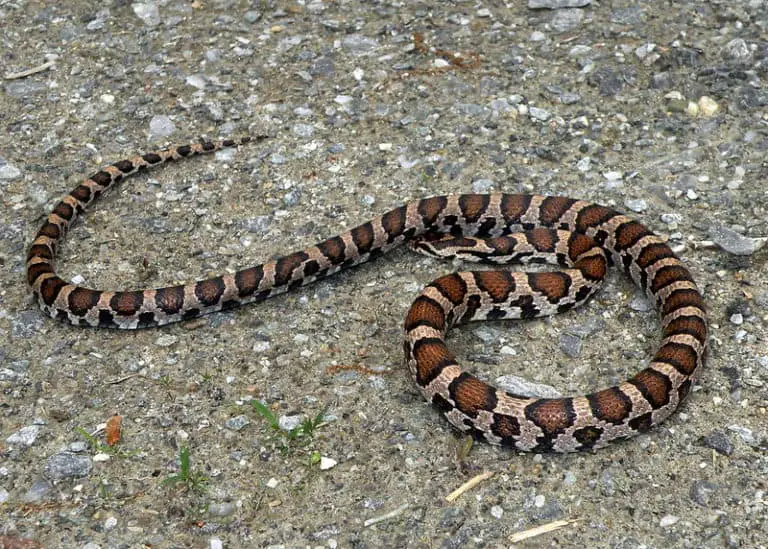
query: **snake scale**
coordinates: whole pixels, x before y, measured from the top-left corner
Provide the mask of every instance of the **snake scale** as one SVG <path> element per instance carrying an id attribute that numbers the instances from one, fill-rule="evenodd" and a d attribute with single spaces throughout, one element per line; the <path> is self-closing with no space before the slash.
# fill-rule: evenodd
<path id="1" fill-rule="evenodd" d="M 316 245 L 266 263 L 194 283 L 163 288 L 116 292 L 87 289 L 61 279 L 54 270 L 56 248 L 75 219 L 99 196 L 128 175 L 164 163 L 246 143 L 246 138 L 178 146 L 137 156 L 106 166 L 83 182 L 57 203 L 33 240 L 27 259 L 27 279 L 41 308 L 51 316 L 75 325 L 130 329 L 163 325 L 269 298 L 379 256 L 405 243 L 427 254 L 495 263 L 514 261 L 558 263 L 568 268 L 558 272 L 475 271 L 450 274 L 430 283 L 412 304 L 405 321 L 405 361 L 421 393 L 458 429 L 488 442 L 527 451 L 569 452 L 593 448 L 646 431 L 669 416 L 687 396 L 706 358 L 707 322 L 703 299 L 690 273 L 665 242 L 640 223 L 607 207 L 565 197 L 497 193 L 438 196 L 415 200 Z M 551 399 L 525 397 L 501 391 L 462 370 L 444 343 L 445 333 L 454 325 L 472 320 L 537 317 L 564 311 L 588 299 L 601 283 L 609 261 L 623 269 L 660 312 L 662 332 L 661 344 L 647 367 L 621 384 L 584 396 Z"/>

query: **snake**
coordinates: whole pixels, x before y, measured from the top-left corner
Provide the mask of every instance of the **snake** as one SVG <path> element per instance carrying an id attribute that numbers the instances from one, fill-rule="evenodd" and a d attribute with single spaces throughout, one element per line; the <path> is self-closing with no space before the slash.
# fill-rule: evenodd
<path id="1" fill-rule="evenodd" d="M 404 323 L 404 361 L 421 394 L 458 430 L 483 441 L 523 451 L 568 452 L 588 450 L 643 433 L 665 420 L 686 398 L 701 373 L 707 352 L 707 317 L 703 297 L 690 272 L 665 241 L 641 223 L 609 207 L 574 198 L 498 192 L 436 196 L 414 200 L 305 249 L 250 267 L 197 282 L 152 289 L 109 291 L 87 288 L 62 279 L 55 272 L 55 254 L 68 229 L 92 202 L 129 175 L 173 161 L 242 145 L 255 139 L 248 137 L 187 144 L 134 156 L 99 169 L 55 204 L 30 246 L 26 264 L 27 281 L 40 308 L 50 316 L 77 326 L 132 329 L 160 326 L 271 298 L 380 256 L 404 244 L 430 256 L 466 259 L 489 264 L 524 263 L 554 263 L 564 268 L 553 272 L 482 270 L 451 273 L 427 285 L 411 305 Z M 659 313 L 662 333 L 658 348 L 645 368 L 619 384 L 584 396 L 544 398 L 504 392 L 462 369 L 444 342 L 450 328 L 474 320 L 527 319 L 560 313 L 587 301 L 601 284 L 609 264 L 623 270 L 641 290 Z"/>

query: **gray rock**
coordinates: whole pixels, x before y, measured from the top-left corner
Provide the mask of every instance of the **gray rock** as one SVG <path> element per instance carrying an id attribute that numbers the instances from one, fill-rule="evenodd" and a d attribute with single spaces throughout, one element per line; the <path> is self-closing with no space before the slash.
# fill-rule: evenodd
<path id="1" fill-rule="evenodd" d="M 284 205 L 289 207 L 296 206 L 299 202 L 301 198 L 301 191 L 298 189 L 293 189 L 287 193 L 283 197 L 283 201 Z"/>
<path id="2" fill-rule="evenodd" d="M 30 80 L 18 80 L 10 82 L 5 85 L 5 92 L 11 97 L 18 98 L 22 98 L 42 93 L 48 88 L 44 83 Z"/>
<path id="3" fill-rule="evenodd" d="M 553 30 L 557 33 L 562 33 L 570 31 L 578 27 L 584 18 L 584 11 L 577 9 L 564 9 L 554 13 L 551 19 L 550 24 Z"/>
<path id="4" fill-rule="evenodd" d="M 293 134 L 299 137 L 305 138 L 309 138 L 313 136 L 314 132 L 314 127 L 309 124 L 304 124 L 298 123 L 293 125 L 292 130 Z"/>
<path id="5" fill-rule="evenodd" d="M 22 497 L 22 501 L 25 503 L 39 503 L 48 498 L 52 490 L 52 485 L 47 481 L 43 479 L 37 479 Z"/>
<path id="6" fill-rule="evenodd" d="M 22 174 L 21 170 L 13 165 L 9 164 L 2 164 L 0 167 L 0 181 L 11 181 L 19 178 Z"/>
<path id="7" fill-rule="evenodd" d="M 28 447 L 34 443 L 39 433 L 40 429 L 40 425 L 31 425 L 21 428 L 20 430 L 6 438 L 6 442 L 10 445 L 22 445 Z"/>
<path id="8" fill-rule="evenodd" d="M 746 237 L 728 228 L 721 226 L 713 225 L 709 230 L 709 236 L 718 246 L 729 253 L 736 255 L 751 255 L 763 247 L 768 239 L 768 238 L 752 238 Z"/>
<path id="9" fill-rule="evenodd" d="M 501 389 L 511 394 L 527 397 L 554 398 L 563 396 L 558 390 L 550 385 L 535 383 L 514 375 L 504 375 L 495 379 L 495 384 Z"/>
<path id="10" fill-rule="evenodd" d="M 261 19 L 262 15 L 261 11 L 254 10 L 250 10 L 245 13 L 244 18 L 247 23 L 251 24 L 255 23 Z"/>
<path id="11" fill-rule="evenodd" d="M 213 502 L 208 505 L 208 514 L 213 516 L 220 517 L 224 517 L 232 515 L 236 511 L 236 507 L 235 503 L 231 502 Z"/>
<path id="12" fill-rule="evenodd" d="M 550 119 L 552 115 L 549 111 L 536 107 L 529 107 L 529 113 L 532 118 L 536 120 L 542 121 L 546 121 Z"/>
<path id="13" fill-rule="evenodd" d="M 625 199 L 625 206 L 630 210 L 634 212 L 641 213 L 646 210 L 648 206 L 647 202 L 643 199 Z"/>
<path id="14" fill-rule="evenodd" d="M 281 429 L 285 431 L 290 431 L 298 427 L 307 416 L 300 414 L 295 415 L 283 415 L 278 418 L 278 422 Z"/>
<path id="15" fill-rule="evenodd" d="M 139 17 L 146 26 L 153 27 L 159 25 L 161 22 L 159 11 L 157 5 L 152 2 L 136 2 L 132 4 L 132 8 L 136 16 Z"/>
<path id="16" fill-rule="evenodd" d="M 737 38 L 728 42 L 723 49 L 723 56 L 727 59 L 743 63 L 748 61 L 752 58 L 752 53 L 748 44 L 742 38 Z"/>
<path id="17" fill-rule="evenodd" d="M 149 127 L 151 136 L 155 138 L 162 137 L 167 137 L 176 131 L 176 127 L 175 125 L 168 116 L 160 115 L 156 115 L 150 120 Z"/>
<path id="18" fill-rule="evenodd" d="M 238 415 L 240 416 L 233 417 L 226 420 L 225 424 L 227 428 L 234 431 L 238 431 L 242 429 L 250 423 L 248 417 L 244 415 Z"/>
<path id="19" fill-rule="evenodd" d="M 49 457 L 45 464 L 43 473 L 46 478 L 53 481 L 71 478 L 78 478 L 87 476 L 92 469 L 92 462 L 89 456 L 81 455 L 65 451 Z"/>
<path id="20" fill-rule="evenodd" d="M 474 181 L 473 180 L 471 188 L 473 193 L 487 193 L 494 189 L 495 184 L 492 180 L 486 179 L 478 179 Z"/>
<path id="21" fill-rule="evenodd" d="M 689 493 L 690 499 L 699 505 L 704 507 L 709 506 L 709 501 L 712 494 L 716 493 L 719 487 L 715 484 L 704 480 L 695 480 L 691 485 Z"/>
<path id="22" fill-rule="evenodd" d="M 271 225 L 272 219 L 268 216 L 254 216 L 256 217 L 249 218 L 242 221 L 242 225 L 249 233 L 262 234 L 266 233 Z"/>
<path id="23" fill-rule="evenodd" d="M 559 339 L 559 347 L 564 353 L 570 357 L 575 358 L 580 356 L 582 343 L 581 338 L 573 334 L 567 333 L 561 335 Z"/>
<path id="24" fill-rule="evenodd" d="M 341 45 L 343 50 L 356 56 L 366 55 L 374 51 L 379 45 L 378 40 L 358 34 L 353 34 L 345 37 L 342 41 Z"/>
<path id="25" fill-rule="evenodd" d="M 14 338 L 25 339 L 29 339 L 39 332 L 43 325 L 43 316 L 39 310 L 38 309 L 22 311 L 13 318 L 11 333 Z"/>
<path id="26" fill-rule="evenodd" d="M 528 0 L 528 8 L 533 9 L 550 9 L 575 8 L 584 7 L 591 4 L 593 0 Z"/>
<path id="27" fill-rule="evenodd" d="M 733 453 L 734 447 L 731 441 L 727 435 L 720 431 L 714 431 L 703 438 L 703 445 L 712 449 L 723 455 L 729 456 Z"/>

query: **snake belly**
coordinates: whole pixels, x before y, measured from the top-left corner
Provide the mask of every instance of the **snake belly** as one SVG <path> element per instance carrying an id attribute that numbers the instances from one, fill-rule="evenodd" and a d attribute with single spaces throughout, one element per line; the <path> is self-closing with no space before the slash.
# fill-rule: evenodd
<path id="1" fill-rule="evenodd" d="M 127 176 L 165 163 L 246 143 L 249 138 L 177 146 L 136 156 L 108 165 L 83 181 L 56 205 L 34 238 L 27 257 L 27 280 L 41 309 L 50 316 L 78 326 L 131 329 L 159 326 L 267 299 L 370 260 L 408 242 L 416 245 L 445 234 L 450 248 L 460 239 L 463 255 L 480 246 L 501 257 L 516 245 L 522 252 L 578 267 L 557 273 L 462 272 L 445 276 L 428 285 L 412 306 L 405 321 L 405 361 L 421 393 L 457 428 L 485 441 L 526 451 L 567 452 L 594 448 L 644 432 L 668 417 L 686 397 L 704 364 L 707 345 L 707 319 L 702 297 L 689 271 L 663 240 L 637 221 L 601 205 L 565 197 L 501 193 L 436 196 L 409 202 L 358 226 L 305 249 L 262 264 L 201 281 L 162 288 L 125 291 L 94 290 L 66 282 L 55 273 L 55 250 L 71 225 L 93 201 Z M 659 347 L 646 368 L 620 384 L 585 396 L 549 399 L 524 397 L 504 392 L 463 371 L 445 345 L 444 335 L 451 326 L 475 319 L 530 318 L 564 310 L 587 299 L 601 269 L 592 248 L 598 247 L 637 284 L 660 313 L 662 332 Z M 588 242 L 573 235 L 586 235 Z"/>

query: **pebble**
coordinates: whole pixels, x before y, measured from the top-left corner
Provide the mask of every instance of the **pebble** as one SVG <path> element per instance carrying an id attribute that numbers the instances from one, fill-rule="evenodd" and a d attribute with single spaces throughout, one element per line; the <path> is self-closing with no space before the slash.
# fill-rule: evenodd
<path id="1" fill-rule="evenodd" d="M 5 181 L 12 181 L 17 179 L 21 177 L 22 173 L 20 169 L 15 166 L 11 164 L 2 164 L 0 167 L 0 180 Z"/>
<path id="2" fill-rule="evenodd" d="M 8 491 L 4 488 L 0 488 L 0 504 L 6 504 L 8 500 L 10 495 Z"/>
<path id="3" fill-rule="evenodd" d="M 471 183 L 472 192 L 482 194 L 487 193 L 491 191 L 495 188 L 495 182 L 489 179 L 477 179 Z"/>
<path id="4" fill-rule="evenodd" d="M 242 223 L 243 227 L 250 233 L 257 234 L 265 234 L 268 230 L 271 224 L 272 219 L 268 216 L 265 215 L 261 216 L 257 216 L 245 219 Z"/>
<path id="5" fill-rule="evenodd" d="M 625 199 L 625 206 L 630 210 L 634 212 L 641 213 L 645 211 L 648 206 L 647 202 L 643 199 Z"/>
<path id="6" fill-rule="evenodd" d="M 727 252 L 734 255 L 745 256 L 753 254 L 764 246 L 768 238 L 752 238 L 746 237 L 726 227 L 715 225 L 709 227 L 709 235 L 710 239 Z"/>
<path id="7" fill-rule="evenodd" d="M 224 517 L 232 515 L 237 509 L 235 502 L 213 502 L 208 505 L 207 511 L 209 515 L 220 517 Z"/>
<path id="8" fill-rule="evenodd" d="M 665 528 L 671 526 L 675 524 L 680 520 L 678 516 L 669 514 L 662 517 L 659 522 L 659 527 Z"/>
<path id="9" fill-rule="evenodd" d="M 54 481 L 69 478 L 78 478 L 87 476 L 92 469 L 92 462 L 89 456 L 67 452 L 62 452 L 49 457 L 46 461 L 43 473 L 46 478 Z"/>
<path id="10" fill-rule="evenodd" d="M 224 549 L 224 545 L 222 540 L 221 539 L 216 537 L 212 537 L 209 541 L 209 549 Z"/>
<path id="11" fill-rule="evenodd" d="M 166 137 L 172 134 L 177 130 L 175 125 L 168 116 L 160 115 L 156 115 L 150 120 L 149 127 L 150 133 L 152 138 Z"/>
<path id="12" fill-rule="evenodd" d="M 721 431 L 716 430 L 703 438 L 703 442 L 704 446 L 713 449 L 722 455 L 729 456 L 733 453 L 734 447 L 731 441 L 727 435 Z"/>
<path id="13" fill-rule="evenodd" d="M 699 505 L 704 506 L 708 506 L 711 495 L 716 493 L 719 490 L 717 485 L 708 481 L 700 480 L 693 480 L 689 493 L 690 499 Z"/>
<path id="14" fill-rule="evenodd" d="M 558 398 L 563 395 L 557 389 L 550 385 L 542 384 L 529 381 L 521 377 L 513 375 L 503 375 L 494 380 L 496 385 L 503 390 L 509 393 L 525 397 L 548 398 Z"/>
<path id="15" fill-rule="evenodd" d="M 22 501 L 25 503 L 39 503 L 48 498 L 52 490 L 52 485 L 47 481 L 43 479 L 37 479 L 22 497 Z"/>
<path id="16" fill-rule="evenodd" d="M 33 95 L 40 94 L 46 91 L 47 87 L 44 83 L 30 80 L 21 80 L 17 81 L 12 81 L 5 85 L 5 91 L 9 96 L 20 99 Z"/>
<path id="17" fill-rule="evenodd" d="M 493 517 L 497 519 L 501 519 L 504 515 L 504 511 L 502 507 L 497 505 L 493 505 L 490 510 L 490 513 Z"/>
<path id="18" fill-rule="evenodd" d="M 647 312 L 652 309 L 651 305 L 647 298 L 643 292 L 639 290 L 637 290 L 632 299 L 629 305 L 632 310 L 639 312 Z"/>
<path id="19" fill-rule="evenodd" d="M 319 468 L 322 470 L 328 470 L 336 466 L 337 465 L 337 461 L 331 458 L 325 457 L 326 456 L 321 456 Z"/>
<path id="20" fill-rule="evenodd" d="M 113 529 L 118 523 L 117 517 L 111 516 L 105 520 L 104 525 L 104 529 L 105 531 L 109 531 Z"/>
<path id="21" fill-rule="evenodd" d="M 341 43 L 342 49 L 351 54 L 357 56 L 362 56 L 368 54 L 380 46 L 376 39 L 371 38 L 358 34 L 351 34 L 344 38 Z"/>
<path id="22" fill-rule="evenodd" d="M 6 443 L 13 445 L 22 445 L 28 447 L 33 445 L 39 433 L 40 429 L 40 425 L 31 425 L 21 428 L 20 430 L 6 438 Z"/>
<path id="23" fill-rule="evenodd" d="M 312 137 L 314 133 L 314 126 L 307 124 L 302 124 L 298 123 L 293 125 L 292 130 L 293 134 L 299 137 L 306 138 Z"/>
<path id="24" fill-rule="evenodd" d="M 733 324 L 739 326 L 737 325 L 742 325 L 744 321 L 743 315 L 740 313 L 734 313 L 729 317 L 729 321 Z"/>
<path id="25" fill-rule="evenodd" d="M 579 9 L 564 9 L 555 13 L 550 20 L 550 25 L 555 32 L 556 33 L 564 33 L 572 30 L 578 27 L 584 18 L 584 11 Z"/>
<path id="26" fill-rule="evenodd" d="M 178 337 L 170 334 L 163 334 L 157 338 L 154 342 L 156 346 L 161 347 L 170 347 L 178 341 Z"/>
<path id="27" fill-rule="evenodd" d="M 250 422 L 247 416 L 243 415 L 238 415 L 238 416 L 230 418 L 226 420 L 225 425 L 228 429 L 235 431 L 239 431 L 249 424 Z"/>
<path id="28" fill-rule="evenodd" d="M 592 3 L 592 0 L 528 0 L 528 8 L 533 9 L 553 9 L 551 10 L 566 8 L 576 8 L 588 6 Z"/>
<path id="29" fill-rule="evenodd" d="M 301 414 L 296 414 L 294 415 L 283 415 L 279 417 L 278 421 L 280 429 L 286 431 L 290 431 L 298 427 L 306 417 L 305 415 Z"/>
<path id="30" fill-rule="evenodd" d="M 139 17 L 146 26 L 153 27 L 159 25 L 161 22 L 159 11 L 157 6 L 155 3 L 147 2 L 136 2 L 132 4 L 132 8 L 136 16 Z"/>
<path id="31" fill-rule="evenodd" d="M 733 424 L 728 426 L 729 430 L 737 434 L 742 440 L 742 441 L 751 446 L 756 444 L 756 440 L 752 430 L 748 428 L 739 425 Z"/>
<path id="32" fill-rule="evenodd" d="M 549 111 L 537 107 L 529 106 L 529 113 L 532 118 L 536 120 L 542 121 L 546 121 L 550 119 L 552 115 Z"/>
<path id="33" fill-rule="evenodd" d="M 566 333 L 559 336 L 559 347 L 565 354 L 572 358 L 576 358 L 580 356 L 581 352 L 582 342 L 581 338 L 573 334 Z"/>
<path id="34" fill-rule="evenodd" d="M 744 39 L 740 38 L 735 38 L 728 42 L 723 49 L 723 53 L 724 57 L 739 62 L 746 62 L 750 60 L 752 56 L 751 49 Z"/>

